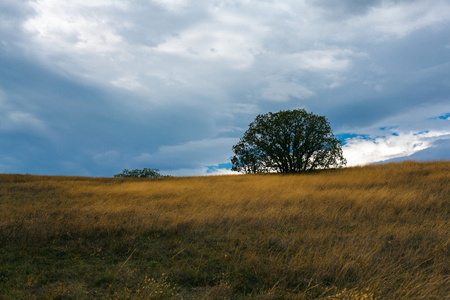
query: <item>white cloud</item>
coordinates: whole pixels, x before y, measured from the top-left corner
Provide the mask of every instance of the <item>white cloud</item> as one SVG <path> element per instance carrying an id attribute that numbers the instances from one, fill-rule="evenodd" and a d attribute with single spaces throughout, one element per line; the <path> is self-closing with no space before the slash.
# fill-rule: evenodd
<path id="1" fill-rule="evenodd" d="M 44 65 L 55 72 L 73 77 L 97 84 L 117 84 L 122 78 L 130 76 L 126 66 L 134 55 L 126 48 L 130 47 L 119 32 L 120 29 L 130 26 L 131 22 L 114 18 L 127 10 L 127 5 L 120 1 L 89 1 L 63 2 L 52 0 L 40 0 L 28 3 L 37 13 L 24 22 L 23 27 L 30 39 L 27 44 L 23 44 L 24 51 L 33 56 Z"/>
<path id="2" fill-rule="evenodd" d="M 427 153 L 438 153 L 427 151 L 434 147 L 438 140 L 444 139 L 448 141 L 450 132 L 450 122 L 446 119 L 441 118 L 450 110 L 450 101 L 435 104 L 431 103 L 424 103 L 419 106 L 409 108 L 388 117 L 380 118 L 367 127 L 363 128 L 353 128 L 353 133 L 357 133 L 359 136 L 353 138 L 347 139 L 344 148 L 344 155 L 347 159 L 349 166 L 356 165 L 362 165 L 382 161 L 394 160 L 400 158 L 404 159 L 415 154 L 420 152 Z"/>
<path id="3" fill-rule="evenodd" d="M 295 61 L 300 69 L 311 71 L 315 71 L 340 72 L 348 70 L 351 64 L 351 57 L 358 55 L 351 50 L 345 49 L 318 49 L 316 50 L 311 50 L 305 51 L 291 55 L 290 60 Z"/>
<path id="4" fill-rule="evenodd" d="M 266 28 L 260 22 L 259 18 L 235 10 L 223 8 L 219 10 L 206 4 L 202 7 L 209 17 L 191 26 L 180 31 L 175 35 L 166 38 L 164 43 L 159 44 L 156 48 L 157 53 L 168 54 L 201 63 L 216 64 L 222 68 L 226 68 L 245 69 L 251 66 L 255 56 L 263 51 L 261 40 L 267 32 Z"/>
<path id="5" fill-rule="evenodd" d="M 372 139 L 358 137 L 347 140 L 343 148 L 344 154 L 347 160 L 349 166 L 362 165 L 389 160 L 401 157 L 407 157 L 415 153 L 428 148 L 431 147 L 434 142 L 444 137 L 448 138 L 450 131 L 417 132 L 412 132 L 398 133 L 394 135 L 379 137 Z"/>
<path id="6" fill-rule="evenodd" d="M 157 47 L 156 51 L 164 53 L 183 57 L 189 59 L 203 62 L 212 61 L 231 64 L 230 66 L 239 69 L 248 68 L 253 61 L 254 53 L 258 52 L 258 43 L 254 41 L 253 37 L 229 30 L 221 28 L 212 28 L 208 23 L 200 28 L 192 28 L 183 32 L 177 37 L 172 38 Z"/>
<path id="7" fill-rule="evenodd" d="M 406 127 L 412 132 L 421 132 L 425 131 L 432 132 L 443 132 L 450 131 L 450 124 L 444 120 L 439 119 L 438 117 L 450 111 L 450 102 L 446 96 L 447 101 L 440 102 L 436 104 L 426 102 L 411 108 L 406 108 L 399 113 L 381 119 L 372 124 L 372 128 L 393 127 L 397 127 L 405 131 Z M 376 131 L 369 128 L 365 128 L 360 131 L 371 135 L 379 134 Z"/>
<path id="8" fill-rule="evenodd" d="M 410 1 L 400 2 L 383 1 L 381 5 L 373 7 L 366 15 L 358 16 L 348 22 L 352 30 L 358 28 L 362 30 L 354 31 L 363 34 L 368 34 L 368 37 L 373 37 L 379 41 L 395 38 L 402 38 L 416 31 L 426 27 L 433 26 L 439 27 L 444 26 L 450 21 L 450 3 L 447 1 L 439 0 L 437 1 L 416 1 L 411 3 Z"/>
<path id="9" fill-rule="evenodd" d="M 78 53 L 94 53 L 98 55 L 114 52 L 122 41 L 122 37 L 115 32 L 116 26 L 111 26 L 113 21 L 106 13 L 105 8 L 125 9 L 126 5 L 120 2 L 108 1 L 82 1 L 62 3 L 54 0 L 40 0 L 35 2 L 30 2 L 30 6 L 35 9 L 36 15 L 24 23 L 24 28 L 34 35 L 36 42 L 48 49 L 41 49 L 51 53 L 56 54 L 59 52 L 65 52 L 70 55 Z"/>

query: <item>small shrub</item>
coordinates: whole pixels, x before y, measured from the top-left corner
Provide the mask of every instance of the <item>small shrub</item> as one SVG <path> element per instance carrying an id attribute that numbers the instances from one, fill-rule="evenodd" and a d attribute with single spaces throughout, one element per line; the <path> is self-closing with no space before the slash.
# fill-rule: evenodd
<path id="1" fill-rule="evenodd" d="M 164 177 L 159 173 L 159 169 L 144 168 L 143 170 L 137 169 L 131 170 L 125 169 L 119 174 L 114 175 L 114 177 L 119 178 L 133 177 L 136 178 L 155 178 Z"/>

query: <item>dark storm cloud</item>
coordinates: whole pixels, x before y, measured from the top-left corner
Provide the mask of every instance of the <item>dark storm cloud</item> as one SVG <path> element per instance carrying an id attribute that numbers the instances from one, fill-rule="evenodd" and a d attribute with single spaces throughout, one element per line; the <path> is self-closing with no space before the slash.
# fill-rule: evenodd
<path id="1" fill-rule="evenodd" d="M 450 8 L 448 1 L 294 1 L 277 2 L 253 1 L 244 2 L 165 0 L 127 2 L 114 0 L 65 2 L 51 0 L 22 1 L 0 1 L 0 172 L 109 176 L 125 168 L 157 167 L 168 174 L 205 174 L 213 170 L 222 173 L 232 154 L 231 148 L 257 114 L 284 109 L 303 108 L 328 117 L 336 134 L 347 138 L 345 151 L 353 165 L 419 154 L 436 158 L 442 157 L 442 152 L 433 149 L 444 149 L 450 132 L 449 121 L 438 118 L 449 112 Z"/>

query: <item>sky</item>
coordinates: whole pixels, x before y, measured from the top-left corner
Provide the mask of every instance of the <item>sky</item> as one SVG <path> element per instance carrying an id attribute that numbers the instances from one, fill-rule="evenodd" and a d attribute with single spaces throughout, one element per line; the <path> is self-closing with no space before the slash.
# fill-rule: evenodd
<path id="1" fill-rule="evenodd" d="M 256 115 L 299 108 L 327 117 L 335 135 L 343 141 L 343 150 L 349 166 L 405 160 L 450 160 L 450 0 L 369 0 L 365 1 L 287 0 L 192 1 L 186 0 L 84 0 L 70 1 L 48 0 L 0 0 L 0 173 L 91 176 L 112 176 L 126 169 L 157 168 L 163 175 L 188 176 L 230 173 L 232 150 Z"/>

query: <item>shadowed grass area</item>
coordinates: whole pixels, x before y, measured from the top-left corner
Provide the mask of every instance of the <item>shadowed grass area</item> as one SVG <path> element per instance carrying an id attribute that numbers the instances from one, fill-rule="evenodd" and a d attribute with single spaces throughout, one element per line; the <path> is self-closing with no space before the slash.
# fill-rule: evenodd
<path id="1" fill-rule="evenodd" d="M 449 296 L 449 269 L 450 161 L 425 163 L 409 162 L 323 171 L 299 175 L 246 175 L 180 178 L 141 179 L 61 177 L 20 175 L 0 175 L 0 298 L 101 298 L 122 299 L 142 297 L 156 299 L 365 299 L 442 299 Z"/>

